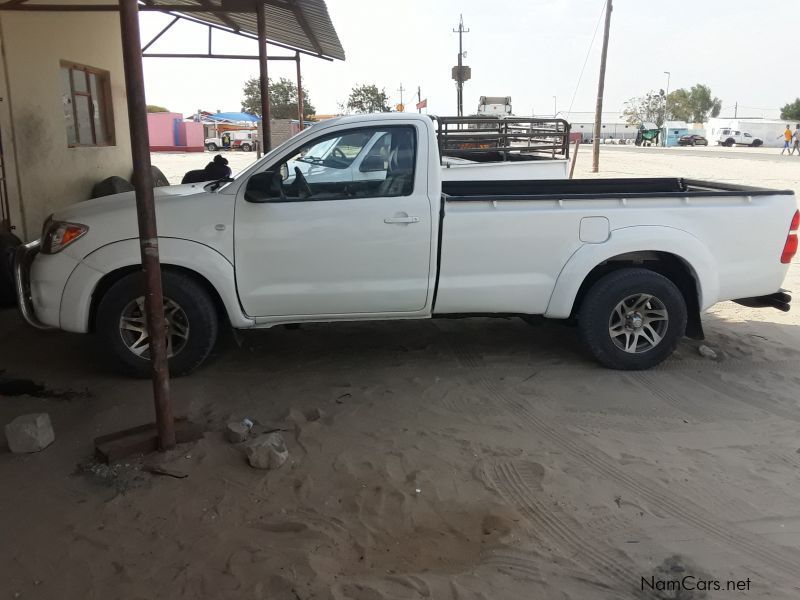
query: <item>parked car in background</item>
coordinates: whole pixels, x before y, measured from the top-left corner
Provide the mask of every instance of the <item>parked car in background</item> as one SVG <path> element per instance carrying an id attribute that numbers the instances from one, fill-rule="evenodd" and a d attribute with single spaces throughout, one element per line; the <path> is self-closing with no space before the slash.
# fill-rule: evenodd
<path id="1" fill-rule="evenodd" d="M 680 137 L 678 141 L 678 146 L 695 146 L 699 145 L 704 146 L 708 146 L 708 140 L 704 137 L 700 135 L 694 134 L 686 135 Z"/>
<path id="2" fill-rule="evenodd" d="M 257 134 L 256 130 L 242 130 L 240 131 L 227 131 L 223 133 L 218 137 L 205 138 L 204 143 L 207 150 L 211 152 L 215 152 L 219 150 L 240 150 L 248 152 L 255 149 Z"/>
<path id="3" fill-rule="evenodd" d="M 737 145 L 741 145 L 753 147 L 759 147 L 763 145 L 763 140 L 754 136 L 748 132 L 744 132 L 725 128 L 721 130 L 717 139 L 717 145 L 732 147 Z"/>

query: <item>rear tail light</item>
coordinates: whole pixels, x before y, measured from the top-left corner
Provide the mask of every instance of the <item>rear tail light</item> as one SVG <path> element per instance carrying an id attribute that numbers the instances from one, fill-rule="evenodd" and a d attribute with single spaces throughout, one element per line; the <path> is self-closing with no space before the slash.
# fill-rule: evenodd
<path id="1" fill-rule="evenodd" d="M 800 210 L 795 212 L 790 225 L 790 229 L 781 257 L 781 263 L 786 264 L 790 263 L 797 252 L 798 248 L 798 230 L 800 227 Z"/>

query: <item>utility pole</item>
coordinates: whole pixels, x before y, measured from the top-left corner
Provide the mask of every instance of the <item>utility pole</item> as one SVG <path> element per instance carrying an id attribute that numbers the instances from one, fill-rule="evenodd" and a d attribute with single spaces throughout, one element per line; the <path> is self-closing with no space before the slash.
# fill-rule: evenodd
<path id="1" fill-rule="evenodd" d="M 599 172 L 599 147 L 600 141 L 599 137 L 602 123 L 602 114 L 605 78 L 610 28 L 611 22 L 612 4 L 612 0 L 607 0 L 603 45 L 602 49 L 598 90 L 593 140 L 593 161 L 592 172 Z"/>
<path id="2" fill-rule="evenodd" d="M 418 98 L 418 105 L 421 104 L 422 101 L 421 96 L 421 86 L 418 86 L 417 94 Z M 418 113 L 422 113 L 422 107 L 418 108 Z"/>
<path id="3" fill-rule="evenodd" d="M 671 72 L 667 71 L 663 71 L 667 76 L 667 83 L 665 95 L 664 129 L 665 134 L 662 142 L 662 146 L 666 148 L 668 133 L 668 124 L 669 120 L 668 105 L 668 99 L 670 86 L 671 76 Z"/>
<path id="4" fill-rule="evenodd" d="M 735 113 L 734 118 L 737 119 L 738 117 L 738 100 L 735 104 Z"/>
<path id="5" fill-rule="evenodd" d="M 404 107 L 404 98 L 403 94 L 405 90 L 403 86 L 402 81 L 397 91 L 401 92 L 400 93 L 400 106 Z"/>
<path id="6" fill-rule="evenodd" d="M 457 91 L 457 116 L 463 116 L 463 83 L 470 78 L 469 67 L 464 68 L 463 61 L 463 33 L 468 33 L 470 30 L 464 27 L 463 20 L 463 15 L 460 15 L 460 20 L 458 28 L 452 31 L 459 34 L 459 49 L 457 66 L 453 71 L 453 77 L 456 81 Z"/>
<path id="7" fill-rule="evenodd" d="M 553 115 L 555 119 L 557 116 L 557 96 L 554 95 L 553 97 L 554 101 L 554 113 Z"/>

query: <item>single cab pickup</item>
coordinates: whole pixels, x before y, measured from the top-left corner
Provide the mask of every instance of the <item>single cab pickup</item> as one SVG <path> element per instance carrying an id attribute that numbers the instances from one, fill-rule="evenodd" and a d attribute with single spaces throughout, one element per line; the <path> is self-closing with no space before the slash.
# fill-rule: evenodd
<path id="1" fill-rule="evenodd" d="M 213 348 L 221 323 L 240 329 L 267 328 L 277 324 L 480 315 L 534 315 L 575 321 L 586 348 L 602 364 L 610 368 L 645 369 L 667 358 L 684 335 L 701 336 L 700 312 L 725 299 L 788 310 L 790 297 L 780 288 L 797 246 L 798 213 L 793 193 L 683 179 L 499 180 L 444 181 L 434 120 L 424 115 L 382 114 L 338 118 L 315 125 L 278 147 L 231 180 L 156 189 L 156 202 L 171 372 L 182 375 L 201 365 Z M 31 325 L 98 335 L 122 367 L 137 376 L 148 373 L 149 341 L 146 327 L 134 193 L 127 193 L 74 204 L 48 218 L 40 239 L 18 248 L 14 267 L 21 311 Z M 312 147 L 346 138 L 335 154 L 342 165 L 359 157 L 364 146 L 380 139 L 381 177 L 341 180 L 326 170 L 300 167 Z"/>

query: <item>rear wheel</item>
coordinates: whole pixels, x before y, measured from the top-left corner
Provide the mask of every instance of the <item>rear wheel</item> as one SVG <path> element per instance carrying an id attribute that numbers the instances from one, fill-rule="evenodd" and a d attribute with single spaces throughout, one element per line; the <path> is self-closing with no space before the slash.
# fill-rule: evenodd
<path id="1" fill-rule="evenodd" d="M 763 142 L 761 141 L 763 140 L 757 139 L 752 142 L 752 146 L 754 147 L 758 147 L 762 146 Z"/>
<path id="2" fill-rule="evenodd" d="M 218 146 L 214 143 L 210 143 L 206 144 L 206 149 L 210 152 L 215 152 L 218 150 Z"/>
<path id="3" fill-rule="evenodd" d="M 241 150 L 246 152 L 250 152 L 252 150 L 252 146 L 250 144 L 246 143 L 245 143 L 241 145 Z"/>
<path id="4" fill-rule="evenodd" d="M 209 355 L 216 341 L 218 333 L 218 319 L 213 301 L 205 288 L 188 275 L 166 271 L 162 275 L 168 356 L 170 373 L 175 376 L 189 373 L 201 365 Z M 99 305 L 97 315 L 97 330 L 104 344 L 123 371 L 137 377 L 147 377 L 150 372 L 150 339 L 148 335 L 143 293 L 143 274 L 133 272 L 113 284 L 103 297 Z"/>
<path id="5" fill-rule="evenodd" d="M 660 363 L 673 353 L 679 341 L 685 334 L 687 315 L 686 303 L 679 289 L 667 278 L 657 273 L 644 269 L 629 268 L 616 271 L 604 276 L 591 287 L 583 301 L 578 315 L 579 333 L 583 342 L 595 359 L 603 365 L 612 369 L 635 370 L 647 369 Z"/>
<path id="6" fill-rule="evenodd" d="M 728 139 L 725 144 L 728 147 L 733 147 L 735 144 L 735 140 L 733 139 Z"/>

